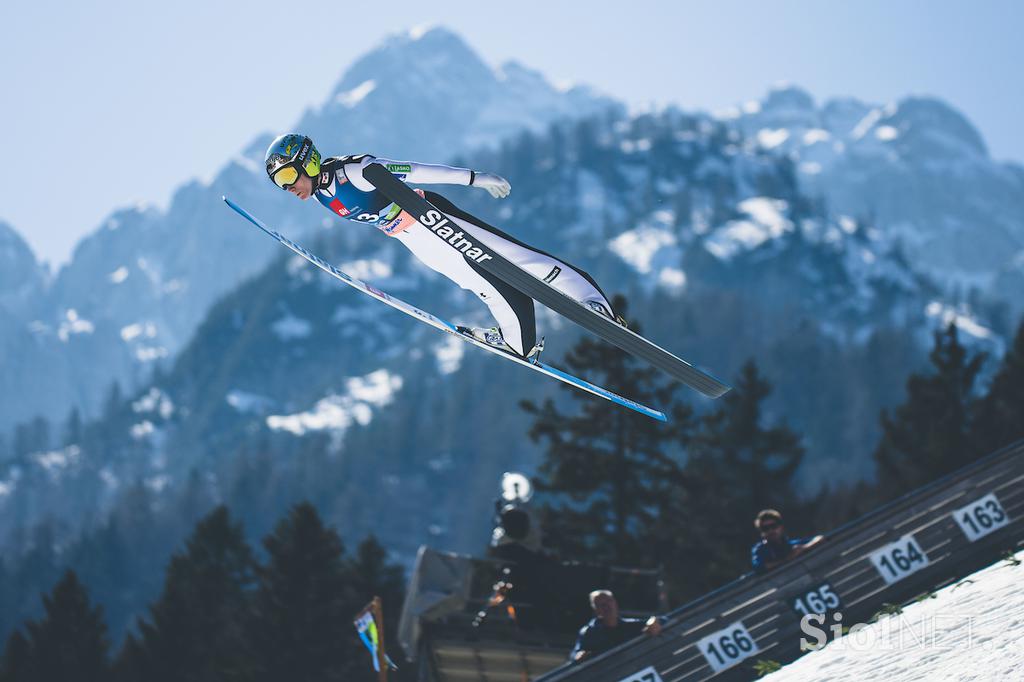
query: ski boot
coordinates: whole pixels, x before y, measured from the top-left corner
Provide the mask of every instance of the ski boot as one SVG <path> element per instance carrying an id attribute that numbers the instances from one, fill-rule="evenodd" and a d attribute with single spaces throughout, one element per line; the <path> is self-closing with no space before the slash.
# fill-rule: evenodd
<path id="1" fill-rule="evenodd" d="M 605 305 L 597 301 L 585 301 L 584 304 L 588 307 L 622 327 L 628 329 L 627 321 L 621 315 L 615 314 L 613 315 Z"/>
<path id="2" fill-rule="evenodd" d="M 484 328 L 468 327 L 458 326 L 457 330 L 493 347 L 497 348 L 518 357 L 524 357 L 507 344 L 503 337 L 500 328 L 496 327 Z M 526 354 L 525 359 L 532 362 L 539 362 L 539 353 L 543 350 L 544 340 L 542 337 L 539 342 Z"/>

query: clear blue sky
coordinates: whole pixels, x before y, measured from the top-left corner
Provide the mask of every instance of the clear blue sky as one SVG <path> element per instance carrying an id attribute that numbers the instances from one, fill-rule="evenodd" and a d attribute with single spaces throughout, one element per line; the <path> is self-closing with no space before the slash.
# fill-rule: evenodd
<path id="1" fill-rule="evenodd" d="M 960 109 L 980 129 L 996 159 L 1023 161 L 1024 61 L 1024 2 L 1013 0 L 857 0 L 852 2 L 803 0 L 574 2 L 522 0 L 335 2 L 319 3 L 205 0 L 61 1 L 0 2 L 0 23 L 6 31 L 0 50 L 0 126 L 7 151 L 0 167 L 0 216 L 25 236 L 40 257 L 56 265 L 66 260 L 77 239 L 94 229 L 111 210 L 143 200 L 164 207 L 175 187 L 193 177 L 208 178 L 258 132 L 288 128 L 307 106 L 319 104 L 352 60 L 395 32 L 423 24 L 445 25 L 459 33 L 492 65 L 514 58 L 554 79 L 588 83 L 635 106 L 670 103 L 712 111 L 761 96 L 771 84 L 783 80 L 806 88 L 818 99 L 845 94 L 880 103 L 912 94 L 938 95 Z M 311 64 L 322 61 L 326 49 L 331 67 L 315 71 Z"/>

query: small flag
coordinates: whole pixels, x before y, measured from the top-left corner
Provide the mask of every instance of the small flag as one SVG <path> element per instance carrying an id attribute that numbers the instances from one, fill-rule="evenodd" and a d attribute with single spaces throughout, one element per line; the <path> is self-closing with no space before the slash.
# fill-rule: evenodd
<path id="1" fill-rule="evenodd" d="M 356 628 L 361 639 L 371 654 L 373 666 L 376 672 L 380 672 L 378 651 L 380 639 L 377 624 L 373 614 L 369 608 L 359 615 L 354 622 Z M 385 653 L 384 658 L 389 667 L 394 670 L 398 668 Z"/>

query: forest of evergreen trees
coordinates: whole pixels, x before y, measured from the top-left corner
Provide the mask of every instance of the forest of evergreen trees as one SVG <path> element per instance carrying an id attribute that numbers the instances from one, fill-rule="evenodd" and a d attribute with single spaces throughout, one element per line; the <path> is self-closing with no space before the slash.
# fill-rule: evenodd
<path id="1" fill-rule="evenodd" d="M 94 606 L 74 570 L 67 570 L 49 594 L 43 596 L 44 614 L 10 634 L 0 664 L 0 680 L 7 682 L 181 680 L 292 680 L 310 682 L 326 680 L 375 680 L 368 653 L 357 637 L 351 620 L 371 597 L 378 594 L 397 613 L 403 595 L 403 570 L 387 562 L 383 548 L 370 537 L 349 554 L 335 531 L 325 526 L 316 510 L 310 504 L 298 504 L 263 538 L 261 561 L 225 507 L 219 507 L 199 521 L 182 550 L 174 554 L 167 565 L 162 591 L 118 648 L 111 642 L 101 606 Z M 394 638 L 395 621 L 387 621 L 387 638 Z"/>
<path id="2" fill-rule="evenodd" d="M 882 436 L 874 453 L 877 478 L 803 499 L 795 492 L 794 477 L 803 455 L 801 436 L 762 408 L 773 388 L 751 359 L 733 380 L 734 388 L 707 413 L 697 415 L 680 394 L 680 388 L 614 347 L 583 338 L 564 359 L 568 368 L 623 394 L 666 407 L 672 416 L 668 426 L 570 390 L 571 403 L 522 404 L 534 421 L 529 437 L 545 450 L 535 481 L 547 548 L 562 559 L 663 569 L 673 607 L 749 571 L 752 520 L 760 508 L 782 509 L 792 534 L 823 532 L 1024 436 L 1024 323 L 1001 362 L 986 375 L 989 359 L 964 347 L 953 324 L 935 334 L 928 370 L 909 376 L 905 403 L 880 415 Z M 197 520 L 195 499 L 185 495 L 171 512 L 156 516 L 140 492 L 137 504 L 125 506 L 89 539 L 66 551 L 62 570 L 42 534 L 27 555 L 0 563 L 0 613 L 18 612 L 25 599 L 44 593 L 42 615 L 11 625 L 0 663 L 0 682 L 28 680 L 373 680 L 368 655 L 356 637 L 351 618 L 375 595 L 383 597 L 392 644 L 403 591 L 403 569 L 387 561 L 387 552 L 372 536 L 348 553 L 336 531 L 325 526 L 313 503 L 295 504 L 253 550 L 243 529 L 223 505 Z M 159 594 L 121 637 L 113 636 L 104 618 L 105 609 L 90 602 L 90 592 L 114 601 Z M 184 546 L 167 559 L 158 549 L 163 520 L 173 517 L 195 524 Z M 28 427 L 20 438 L 42 438 Z M 393 643 L 392 657 L 402 659 Z"/>
<path id="3" fill-rule="evenodd" d="M 822 491 L 810 499 L 797 493 L 794 477 L 803 456 L 801 437 L 782 421 L 771 422 L 762 405 L 773 388 L 751 359 L 733 380 L 734 389 L 716 403 L 713 411 L 697 416 L 680 397 L 678 387 L 611 346 L 584 338 L 565 359 L 568 367 L 617 392 L 654 405 L 669 406 L 671 428 L 572 393 L 579 409 L 563 414 L 553 403 L 523 405 L 535 418 L 530 436 L 546 449 L 535 483 L 546 499 L 541 511 L 547 546 L 562 558 L 662 569 L 673 606 L 700 595 L 750 571 L 750 546 L 758 538 L 752 523 L 759 509 L 776 508 L 785 513 L 787 530 L 795 536 L 825 532 L 1024 436 L 1024 323 L 985 390 L 979 378 L 988 358 L 962 346 L 954 324 L 935 334 L 929 369 L 908 379 L 906 402 L 880 415 L 882 436 L 874 454 L 876 479 Z"/>

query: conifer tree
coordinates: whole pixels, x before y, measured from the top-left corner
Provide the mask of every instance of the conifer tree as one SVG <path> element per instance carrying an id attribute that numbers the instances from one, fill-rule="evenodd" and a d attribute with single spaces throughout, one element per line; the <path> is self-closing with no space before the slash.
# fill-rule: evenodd
<path id="1" fill-rule="evenodd" d="M 0 662 L 0 682 L 21 682 L 30 678 L 30 646 L 27 640 L 20 630 L 15 630 L 8 638 Z"/>
<path id="2" fill-rule="evenodd" d="M 650 526 L 671 497 L 682 494 L 683 477 L 678 458 L 692 422 L 692 412 L 677 396 L 678 385 L 663 378 L 658 372 L 603 341 L 583 338 L 564 358 L 570 370 L 623 395 L 644 403 L 663 407 L 670 413 L 666 424 L 567 388 L 576 409 L 565 412 L 549 399 L 541 406 L 526 402 L 521 406 L 535 418 L 529 434 L 532 440 L 545 443 L 546 450 L 536 483 L 538 490 L 554 493 L 557 501 L 541 510 L 547 543 L 562 554 L 563 558 L 634 565 L 657 563 L 648 538 Z M 617 296 L 612 305 L 624 315 L 625 301 Z"/>
<path id="3" fill-rule="evenodd" d="M 205 478 L 197 469 L 191 469 L 175 503 L 177 510 L 173 515 L 178 522 L 180 528 L 187 532 L 207 520 L 211 520 L 216 509 L 210 487 Z M 182 532 L 178 537 L 186 534 Z"/>
<path id="4" fill-rule="evenodd" d="M 84 682 L 100 682 L 107 679 L 109 667 L 107 659 L 109 644 L 101 607 L 91 607 L 86 591 L 73 571 L 68 570 L 49 596 L 43 595 L 44 615 L 40 620 L 27 622 L 28 658 L 26 664 L 31 674 L 26 678 L 38 682 L 65 682 L 69 680 Z"/>
<path id="5" fill-rule="evenodd" d="M 112 664 L 110 680 L 113 682 L 134 682 L 147 679 L 149 667 L 146 656 L 139 638 L 130 631 L 125 637 L 120 651 Z"/>
<path id="6" fill-rule="evenodd" d="M 976 451 L 969 438 L 973 429 L 971 416 L 976 410 L 975 384 L 985 359 L 982 353 L 971 355 L 959 341 L 957 328 L 951 322 L 944 331 L 937 331 L 934 336 L 935 341 L 930 357 L 933 372 L 926 374 L 912 374 L 907 382 L 907 400 L 891 413 L 884 410 L 881 415 L 882 436 L 874 455 L 877 465 L 878 489 L 883 498 L 895 496 L 952 471 L 972 460 Z"/>
<path id="7" fill-rule="evenodd" d="M 748 360 L 743 366 L 732 390 L 716 403 L 716 409 L 702 417 L 699 427 L 690 444 L 690 460 L 693 473 L 706 480 L 708 474 L 749 512 L 786 503 L 792 499 L 791 480 L 802 460 L 804 452 L 798 435 L 786 426 L 764 426 L 764 402 L 773 388 L 760 373 L 753 360 Z M 722 497 L 716 490 L 715 497 Z"/>
<path id="8" fill-rule="evenodd" d="M 1016 441 L 1024 438 L 1024 321 L 1022 321 L 1011 346 L 1007 351 L 991 383 L 988 393 L 977 403 L 975 420 L 972 426 L 972 438 L 975 451 L 979 455 L 984 455 Z"/>
<path id="9" fill-rule="evenodd" d="M 348 671 L 358 655 L 358 641 L 351 621 L 361 604 L 346 579 L 342 543 L 336 532 L 325 527 L 315 508 L 306 502 L 292 508 L 288 514 L 262 542 L 268 556 L 266 565 L 259 568 L 252 629 L 257 673 L 253 679 L 262 681 L 327 682 L 353 679 Z"/>
<path id="10" fill-rule="evenodd" d="M 415 679 L 414 669 L 404 664 L 397 638 L 399 619 L 404 598 L 405 577 L 402 566 L 387 562 L 387 551 L 374 536 L 369 536 L 358 545 L 353 557 L 346 562 L 347 579 L 358 602 L 357 610 L 371 601 L 374 596 L 379 596 L 383 603 L 386 652 L 399 668 L 398 673 L 393 673 L 389 679 Z M 364 648 L 355 655 L 349 669 L 353 671 L 353 680 L 362 679 L 373 680 L 371 659 L 368 651 Z"/>
<path id="11" fill-rule="evenodd" d="M 139 639 L 126 644 L 123 667 L 132 665 L 143 672 L 145 679 L 155 682 L 186 680 L 206 682 L 252 679 L 252 653 L 245 628 L 254 580 L 255 562 L 240 525 L 233 522 L 226 508 L 221 506 L 201 520 L 186 543 L 185 551 L 174 555 L 168 565 L 163 593 L 150 608 L 149 618 L 139 622 Z"/>
<path id="12" fill-rule="evenodd" d="M 108 387 L 104 401 L 103 416 L 107 419 L 111 419 L 122 412 L 123 408 L 124 398 L 120 384 L 115 379 Z"/>
<path id="13" fill-rule="evenodd" d="M 167 540 L 167 523 L 172 520 L 158 512 L 153 493 L 143 482 L 138 481 L 122 488 L 109 516 L 100 526 L 89 531 L 67 549 L 68 563 L 74 566 L 83 580 L 87 580 L 93 593 L 105 606 L 105 613 L 114 632 L 121 632 L 130 622 L 131 614 L 138 612 L 150 597 L 160 591 L 163 569 L 172 548 Z"/>
<path id="14" fill-rule="evenodd" d="M 346 568 L 352 590 L 359 600 L 367 603 L 375 596 L 380 596 L 388 612 L 398 613 L 404 596 L 404 573 L 401 566 L 387 562 L 387 552 L 374 536 L 370 536 L 359 544 L 353 557 L 346 562 Z M 397 625 L 397 618 L 386 619 L 388 626 Z"/>
<path id="15" fill-rule="evenodd" d="M 61 444 L 66 447 L 75 444 L 80 444 L 82 440 L 83 426 L 81 416 L 77 407 L 74 407 L 70 412 L 64 427 Z"/>
<path id="16" fill-rule="evenodd" d="M 672 539 L 664 549 L 671 569 L 669 575 L 674 597 L 690 597 L 713 588 L 750 570 L 750 547 L 753 537 L 752 522 L 758 510 L 769 507 L 779 508 L 795 521 L 799 521 L 801 505 L 794 489 L 792 479 L 802 460 L 804 452 L 800 436 L 785 425 L 765 425 L 764 402 L 771 392 L 771 385 L 759 372 L 752 359 L 741 368 L 732 390 L 715 403 L 715 409 L 703 416 L 690 442 L 686 472 L 690 478 L 700 482 L 688 496 L 674 498 L 672 507 L 662 516 L 661 537 Z"/>
<path id="17" fill-rule="evenodd" d="M 0 627 L 5 633 L 18 626 L 30 615 L 37 612 L 38 594 L 61 579 L 63 566 L 59 564 L 54 547 L 56 543 L 56 532 L 53 521 L 45 521 L 32 529 L 16 535 L 16 539 L 12 544 L 12 554 L 18 558 L 5 565 L 0 577 L 4 578 L 0 585 Z"/>

